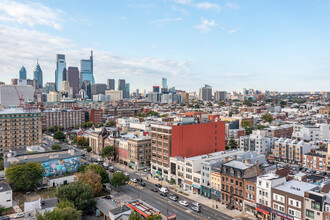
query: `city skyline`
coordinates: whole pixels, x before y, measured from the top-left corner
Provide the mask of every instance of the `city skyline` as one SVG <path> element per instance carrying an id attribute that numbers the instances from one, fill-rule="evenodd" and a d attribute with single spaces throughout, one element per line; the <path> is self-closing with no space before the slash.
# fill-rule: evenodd
<path id="1" fill-rule="evenodd" d="M 1 81 L 8 83 L 11 78 L 18 78 L 20 67 L 25 66 L 28 78 L 32 78 L 37 58 L 43 71 L 43 82 L 54 82 L 54 74 L 56 67 L 56 54 L 65 54 L 67 66 L 79 67 L 79 61 L 86 58 L 92 49 L 94 53 L 94 71 L 95 83 L 105 83 L 108 78 L 123 79 L 130 82 L 131 91 L 138 89 L 151 89 L 153 85 L 161 85 L 160 78 L 167 78 L 170 85 L 188 91 L 196 91 L 205 84 L 211 85 L 213 90 L 239 90 L 243 88 L 253 88 L 261 90 L 294 91 L 327 91 L 330 78 L 329 70 L 330 64 L 329 46 L 326 41 L 330 37 L 328 20 L 330 19 L 329 3 L 325 1 L 304 1 L 299 3 L 283 1 L 272 2 L 236 1 L 198 1 L 188 0 L 142 1 L 138 4 L 134 1 L 86 3 L 82 5 L 77 1 L 63 2 L 41 1 L 6 1 L 0 2 L 0 39 L 3 43 L 0 48 L 8 53 L 3 53 L 0 58 Z M 24 9 L 26 13 L 19 13 L 20 9 Z M 85 34 L 86 28 L 91 32 Z M 88 11 L 88 15 L 82 15 Z"/>

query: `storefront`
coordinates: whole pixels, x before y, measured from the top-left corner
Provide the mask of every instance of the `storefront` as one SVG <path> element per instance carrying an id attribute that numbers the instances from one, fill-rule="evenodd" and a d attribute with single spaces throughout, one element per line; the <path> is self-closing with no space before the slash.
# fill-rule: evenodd
<path id="1" fill-rule="evenodd" d="M 211 189 L 211 199 L 216 200 L 214 201 L 219 201 L 220 203 L 221 199 L 221 192 L 217 190 L 213 189 Z"/>
<path id="2" fill-rule="evenodd" d="M 274 210 L 272 210 L 271 213 L 272 219 L 277 220 L 294 220 L 294 217 L 291 216 L 281 212 Z"/>
<path id="3" fill-rule="evenodd" d="M 257 211 L 257 215 L 258 217 L 263 219 L 264 220 L 270 220 L 271 208 L 262 205 L 257 203 L 256 209 Z"/>
<path id="4" fill-rule="evenodd" d="M 197 194 L 200 194 L 200 185 L 195 183 L 192 184 L 193 190 L 193 192 Z"/>
<path id="5" fill-rule="evenodd" d="M 211 198 L 211 189 L 208 187 L 202 185 L 201 188 L 201 195 L 208 198 Z"/>
<path id="6" fill-rule="evenodd" d="M 192 182 L 188 180 L 184 180 L 184 189 L 190 191 L 192 190 Z"/>
<path id="7" fill-rule="evenodd" d="M 244 200 L 243 203 L 243 209 L 245 213 L 249 214 L 254 216 L 256 213 L 256 205 L 255 203 Z"/>

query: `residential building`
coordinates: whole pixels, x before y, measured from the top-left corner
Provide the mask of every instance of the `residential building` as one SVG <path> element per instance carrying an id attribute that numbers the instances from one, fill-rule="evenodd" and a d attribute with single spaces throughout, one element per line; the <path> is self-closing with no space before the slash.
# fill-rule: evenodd
<path id="1" fill-rule="evenodd" d="M 122 91 L 123 97 L 124 98 L 126 98 L 126 84 L 124 79 L 119 79 L 118 82 L 118 86 L 117 90 Z"/>
<path id="2" fill-rule="evenodd" d="M 161 93 L 157 92 L 149 92 L 147 96 L 148 96 L 148 101 L 152 103 L 160 103 L 161 101 Z"/>
<path id="3" fill-rule="evenodd" d="M 61 91 L 62 90 L 63 74 L 63 69 L 67 68 L 66 67 L 65 55 L 61 54 L 57 54 L 56 56 L 57 58 L 56 62 L 55 79 L 55 86 L 57 91 Z"/>
<path id="4" fill-rule="evenodd" d="M 130 124 L 133 123 L 138 123 L 140 122 L 138 118 L 132 117 L 121 117 L 123 118 L 118 118 L 116 121 L 116 125 L 118 128 L 129 127 L 130 127 Z"/>
<path id="5" fill-rule="evenodd" d="M 243 181 L 244 189 L 245 189 L 244 192 L 243 208 L 243 212 L 255 216 L 257 212 L 256 209 L 256 185 L 257 177 L 251 177 L 253 178 L 248 178 Z"/>
<path id="6" fill-rule="evenodd" d="M 113 101 L 119 101 L 123 99 L 123 91 L 121 90 L 106 90 L 105 93 L 105 95 L 109 95 L 110 96 L 110 100 Z"/>
<path id="7" fill-rule="evenodd" d="M 24 209 L 25 219 L 29 220 L 36 219 L 37 219 L 38 215 L 44 215 L 44 213 L 48 211 L 49 212 L 53 211 L 55 209 L 58 202 L 58 199 L 56 198 L 44 199 L 40 199 L 32 201 L 24 202 Z"/>
<path id="8" fill-rule="evenodd" d="M 245 151 L 255 151 L 260 154 L 263 154 L 267 155 L 269 151 L 270 153 L 271 146 L 273 146 L 273 142 L 274 142 L 273 138 L 268 138 L 259 133 L 257 132 L 259 131 L 254 131 L 253 133 L 248 136 L 241 136 L 240 139 L 240 148 Z"/>
<path id="9" fill-rule="evenodd" d="M 321 154 L 310 152 L 305 154 L 304 153 L 302 160 L 302 166 L 309 169 L 318 171 L 325 172 L 327 171 L 327 159 L 325 154 Z"/>
<path id="10" fill-rule="evenodd" d="M 144 169 L 146 166 L 150 164 L 151 156 L 151 140 L 150 136 L 142 136 L 138 137 L 130 138 L 128 140 L 128 153 L 129 165 L 134 169 L 138 170 L 140 169 Z"/>
<path id="11" fill-rule="evenodd" d="M 32 86 L 28 85 L 15 85 L 17 86 L 9 85 L 0 85 L 0 105 L 4 107 L 5 106 L 16 106 L 20 105 L 20 99 L 22 96 L 24 100 L 23 100 L 22 104 L 23 104 L 28 101 L 33 101 L 34 99 L 34 89 Z"/>
<path id="12" fill-rule="evenodd" d="M 298 140 L 309 141 L 318 142 L 322 142 L 322 140 L 330 139 L 330 125 L 328 124 L 318 124 L 314 126 L 295 126 L 295 131 L 292 136 L 296 139 Z"/>
<path id="13" fill-rule="evenodd" d="M 9 184 L 3 181 L 0 181 L 0 206 L 4 207 L 5 208 L 9 208 L 13 206 L 13 195 L 12 190 Z"/>
<path id="14" fill-rule="evenodd" d="M 91 54 L 90 59 L 82 59 L 80 62 L 80 81 L 81 83 L 85 81 L 89 82 L 90 85 L 93 85 L 95 82 L 93 72 L 93 51 L 91 51 Z M 86 92 L 88 93 L 87 90 Z M 91 97 L 90 95 L 89 97 Z"/>
<path id="15" fill-rule="evenodd" d="M 182 103 L 188 103 L 189 101 L 189 93 L 185 93 L 187 92 L 183 93 L 180 93 L 180 94 L 182 98 Z"/>
<path id="16" fill-rule="evenodd" d="M 213 166 L 214 167 L 211 167 L 210 185 L 211 191 L 211 199 L 218 201 L 222 200 L 221 199 L 221 169 L 222 168 Z"/>
<path id="17" fill-rule="evenodd" d="M 1 128 L 0 133 L 0 154 L 4 155 L 4 152 L 14 149 L 22 148 L 28 146 L 39 144 L 41 144 L 42 140 L 41 112 L 39 110 L 33 109 L 13 108 L 8 109 L 2 109 L 0 112 L 0 124 Z"/>
<path id="18" fill-rule="evenodd" d="M 102 102 L 110 102 L 110 95 L 107 95 L 99 94 L 97 95 L 93 95 L 93 101 Z"/>
<path id="19" fill-rule="evenodd" d="M 22 66 L 19 72 L 19 79 L 22 80 L 26 80 L 27 79 L 27 75 L 26 68 L 23 66 Z"/>
<path id="20" fill-rule="evenodd" d="M 104 122 L 103 117 L 103 113 L 102 109 L 91 109 L 88 111 L 89 115 L 89 121 L 92 121 L 94 125 L 95 124 L 99 124 Z"/>
<path id="21" fill-rule="evenodd" d="M 297 219 L 304 219 L 304 197 L 305 191 L 311 190 L 316 187 L 316 185 L 308 183 L 295 180 L 290 180 L 292 181 L 285 182 L 276 186 L 272 186 L 272 192 L 271 199 L 272 197 L 271 214 L 271 219 L 280 219 L 282 218 L 290 220 Z"/>
<path id="22" fill-rule="evenodd" d="M 215 91 L 214 94 L 214 101 L 225 101 L 227 98 L 227 92 L 225 91 Z"/>
<path id="23" fill-rule="evenodd" d="M 115 90 L 115 80 L 113 79 L 108 79 L 107 82 L 107 90 Z"/>
<path id="24" fill-rule="evenodd" d="M 78 93 L 79 95 L 79 72 L 78 67 L 68 67 L 67 76 L 67 80 L 69 81 L 70 87 L 74 88 L 73 89 L 73 97 L 75 98 Z"/>
<path id="25" fill-rule="evenodd" d="M 304 215 L 303 219 L 308 220 L 314 220 L 323 219 L 323 212 L 325 207 L 325 201 L 328 200 L 327 195 L 328 192 L 329 194 L 329 187 L 330 186 L 327 185 L 323 186 L 318 186 L 312 189 L 305 191 L 304 192 L 304 212 L 303 210 Z M 327 188 L 326 192 L 325 190 L 324 192 L 323 188 Z"/>
<path id="26" fill-rule="evenodd" d="M 63 127 L 65 129 L 74 128 L 80 126 L 84 121 L 85 123 L 85 112 L 81 110 L 61 109 L 55 109 L 53 110 L 46 110 L 41 113 L 42 115 L 42 128 L 48 128 L 52 127 L 57 126 Z"/>
<path id="27" fill-rule="evenodd" d="M 212 99 L 212 87 L 208 85 L 203 86 L 205 87 L 200 88 L 199 93 L 199 99 L 205 101 L 211 101 Z"/>

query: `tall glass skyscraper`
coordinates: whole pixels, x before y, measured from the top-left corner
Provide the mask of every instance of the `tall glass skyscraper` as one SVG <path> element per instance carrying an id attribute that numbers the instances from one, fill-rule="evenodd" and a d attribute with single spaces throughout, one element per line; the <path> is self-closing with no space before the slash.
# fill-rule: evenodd
<path id="1" fill-rule="evenodd" d="M 19 79 L 22 80 L 26 80 L 27 79 L 27 75 L 26 70 L 24 66 L 22 66 L 19 72 Z"/>
<path id="2" fill-rule="evenodd" d="M 33 73 L 34 77 L 34 81 L 35 79 L 37 83 L 39 89 L 42 89 L 43 87 L 43 78 L 42 71 L 38 62 L 37 63 L 36 67 Z"/>
<path id="3" fill-rule="evenodd" d="M 167 79 L 166 78 L 162 78 L 162 88 L 167 88 Z"/>
<path id="4" fill-rule="evenodd" d="M 126 95 L 126 99 L 127 97 L 129 100 L 130 96 L 130 83 L 126 83 L 125 86 L 126 92 L 125 90 Z"/>
<path id="5" fill-rule="evenodd" d="M 55 84 L 57 92 L 62 90 L 63 74 L 63 69 L 65 69 L 66 68 L 65 55 L 61 54 L 57 54 L 56 68 L 55 73 Z"/>
<path id="6" fill-rule="evenodd" d="M 80 79 L 81 83 L 85 81 L 89 81 L 92 85 L 93 84 L 95 83 L 93 73 L 93 51 L 91 51 L 91 55 L 89 60 L 82 59 L 80 63 Z"/>

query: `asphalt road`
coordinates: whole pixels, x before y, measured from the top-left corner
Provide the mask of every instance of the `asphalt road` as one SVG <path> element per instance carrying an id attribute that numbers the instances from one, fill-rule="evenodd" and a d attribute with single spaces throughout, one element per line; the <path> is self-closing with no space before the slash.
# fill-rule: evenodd
<path id="1" fill-rule="evenodd" d="M 178 220 L 189 220 L 193 219 L 214 220 L 232 220 L 233 218 L 229 216 L 205 206 L 202 205 L 201 212 L 197 213 L 191 210 L 191 204 L 193 201 L 173 192 L 169 191 L 168 195 L 171 194 L 175 194 L 179 197 L 178 201 L 173 201 L 166 197 L 162 197 L 159 192 L 155 192 L 151 191 L 151 188 L 155 188 L 154 184 L 147 181 L 143 180 L 146 185 L 143 189 L 140 190 L 139 183 L 136 183 L 135 186 L 128 184 L 122 188 L 122 192 L 126 194 L 135 199 L 139 198 L 156 208 L 163 214 L 166 215 L 176 214 Z M 179 200 L 186 200 L 189 204 L 187 208 L 179 204 Z M 141 176 L 137 173 L 130 173 L 130 178 L 135 178 Z"/>

